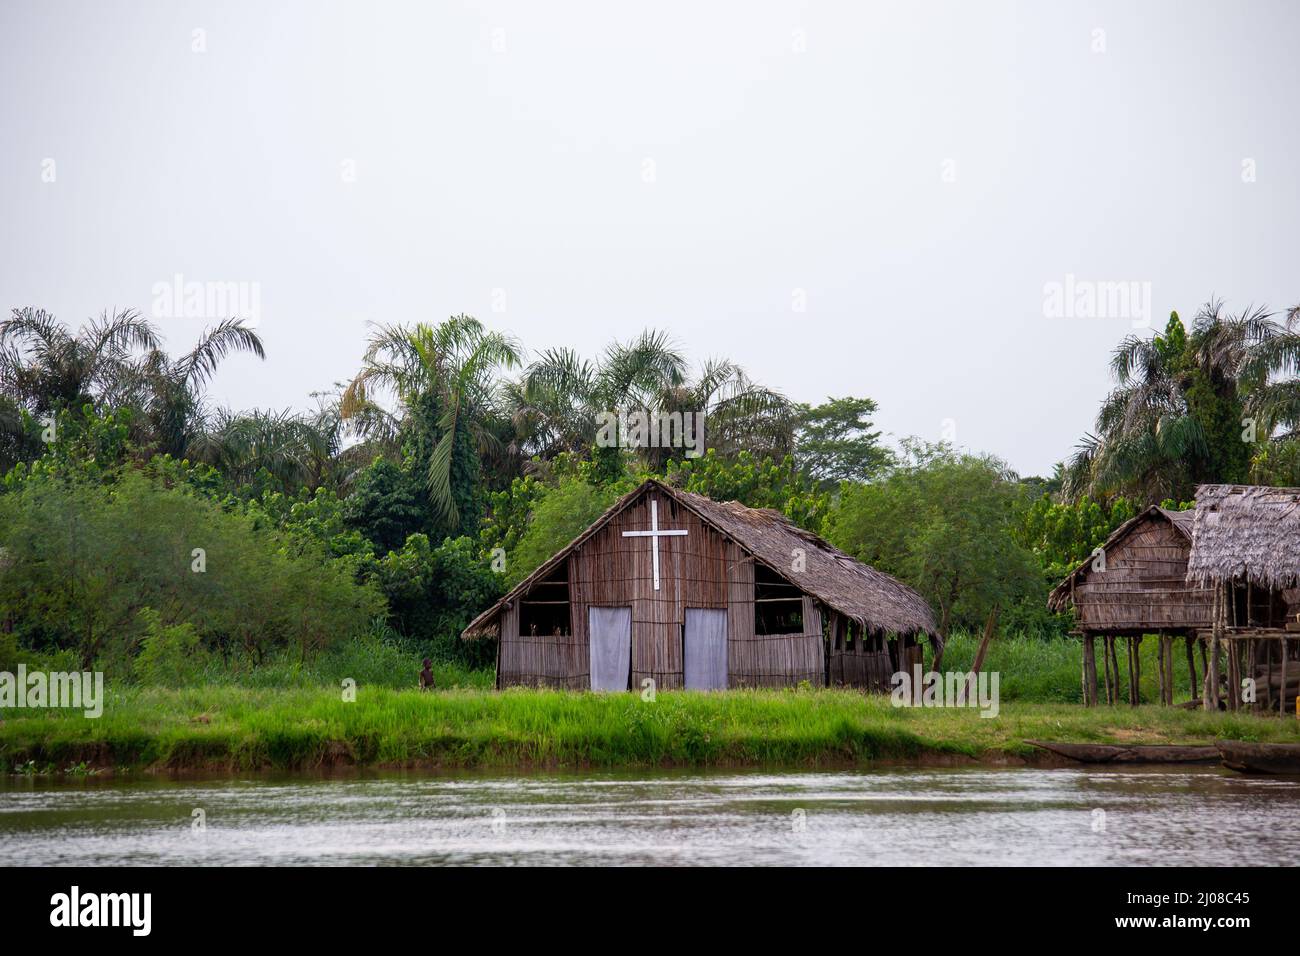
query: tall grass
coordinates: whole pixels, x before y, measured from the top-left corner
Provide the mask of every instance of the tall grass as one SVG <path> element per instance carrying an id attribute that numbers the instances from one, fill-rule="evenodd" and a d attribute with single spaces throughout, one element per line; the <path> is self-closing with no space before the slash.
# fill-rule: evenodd
<path id="1" fill-rule="evenodd" d="M 998 673 L 1002 700 L 1081 703 L 1082 640 L 1076 637 L 1044 637 L 998 634 L 991 639 L 983 670 Z M 980 635 L 958 632 L 949 637 L 942 662 L 944 671 L 970 670 L 976 653 Z M 1144 638 L 1139 650 L 1141 699 L 1146 702 L 1157 702 L 1159 698 L 1156 637 Z M 1175 703 L 1200 695 L 1191 693 L 1182 638 L 1173 641 L 1175 688 Z M 1128 662 L 1127 643 L 1116 641 L 1122 700 L 1127 701 Z M 1102 676 L 1102 647 L 1099 639 L 1097 645 L 1099 682 L 1105 680 Z M 1104 683 L 1098 683 L 1100 699 L 1105 700 Z M 1201 666 L 1198 652 L 1196 667 L 1200 676 Z"/>
<path id="2" fill-rule="evenodd" d="M 846 765 L 873 761 L 962 756 L 1002 759 L 1035 753 L 1025 739 L 1136 743 L 1209 742 L 1217 737 L 1300 742 L 1296 720 L 1182 710 L 1152 706 L 1085 709 L 1077 705 L 1004 702 L 997 718 L 983 718 L 976 709 L 894 708 L 887 696 L 834 690 L 790 691 L 665 692 L 648 702 L 639 695 L 512 690 L 501 693 L 464 690 L 424 693 L 360 685 L 353 703 L 335 689 L 253 689 L 224 686 L 178 690 L 113 686 L 102 717 L 92 720 L 71 712 L 8 712 L 0 730 L 0 770 L 29 766 L 57 771 L 76 766 L 228 769 L 307 768 L 345 764 L 452 767 L 728 765 Z"/>
<path id="3" fill-rule="evenodd" d="M 355 681 L 358 685 L 403 689 L 418 687 L 423 658 L 435 653 L 413 642 L 367 637 L 342 643 L 304 662 L 292 651 L 255 663 L 240 658 L 230 662 L 211 657 L 190 683 L 194 685 L 223 685 L 256 689 L 340 687 L 345 680 Z M 495 675 L 491 669 L 472 669 L 460 662 L 441 656 L 431 658 L 436 687 L 441 688 L 470 688 L 484 690 L 494 687 Z"/>

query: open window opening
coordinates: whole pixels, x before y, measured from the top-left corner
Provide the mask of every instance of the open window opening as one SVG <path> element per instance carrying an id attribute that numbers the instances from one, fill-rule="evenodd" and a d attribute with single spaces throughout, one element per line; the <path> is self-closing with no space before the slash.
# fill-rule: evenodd
<path id="1" fill-rule="evenodd" d="M 567 562 L 562 562 L 557 569 L 545 578 L 534 583 L 520 602 L 520 627 L 522 636 L 569 636 L 571 632 L 570 598 Z"/>
<path id="2" fill-rule="evenodd" d="M 765 565 L 755 564 L 755 632 L 759 635 L 803 634 L 803 594 L 800 589 L 786 581 Z"/>

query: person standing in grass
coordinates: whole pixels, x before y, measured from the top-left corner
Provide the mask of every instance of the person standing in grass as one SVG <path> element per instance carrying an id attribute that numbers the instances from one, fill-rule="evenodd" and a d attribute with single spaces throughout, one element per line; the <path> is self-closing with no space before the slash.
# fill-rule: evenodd
<path id="1" fill-rule="evenodd" d="M 434 689 L 435 685 L 434 675 L 431 669 L 431 660 L 426 657 L 423 661 L 423 669 L 420 674 L 420 688 L 422 692 Z"/>

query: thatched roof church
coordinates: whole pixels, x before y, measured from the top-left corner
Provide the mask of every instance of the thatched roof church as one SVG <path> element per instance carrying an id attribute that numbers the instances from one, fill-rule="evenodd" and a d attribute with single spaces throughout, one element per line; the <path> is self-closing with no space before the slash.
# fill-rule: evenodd
<path id="1" fill-rule="evenodd" d="M 822 685 L 828 682 L 880 686 L 880 677 L 920 660 L 920 638 L 938 632 L 930 607 L 920 595 L 897 580 L 856 561 L 774 511 L 716 502 L 651 479 L 618 501 L 591 526 L 468 625 L 463 638 L 499 634 L 497 686 L 525 685 L 607 690 L 640 688 L 648 677 L 658 689 Z"/>

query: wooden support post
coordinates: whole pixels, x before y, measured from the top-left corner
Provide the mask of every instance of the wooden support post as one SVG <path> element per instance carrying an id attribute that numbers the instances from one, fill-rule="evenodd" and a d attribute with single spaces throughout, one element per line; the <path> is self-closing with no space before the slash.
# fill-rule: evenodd
<path id="1" fill-rule="evenodd" d="M 1114 695 L 1114 700 L 1115 706 L 1119 704 L 1121 696 L 1120 687 L 1120 674 L 1118 666 L 1117 638 L 1113 636 L 1110 639 L 1111 661 L 1111 665 L 1113 673 Z"/>
<path id="2" fill-rule="evenodd" d="M 985 626 L 972 668 L 963 692 L 959 692 L 959 702 L 964 704 L 971 694 L 975 692 L 977 676 L 981 669 L 995 628 L 1000 608 L 995 604 L 987 617 Z"/>
<path id="3" fill-rule="evenodd" d="M 1111 693 L 1110 703 L 1114 706 L 1118 704 L 1120 696 L 1118 662 L 1116 639 L 1113 635 L 1107 638 L 1108 643 Z"/>
<path id="4" fill-rule="evenodd" d="M 1158 700 L 1162 705 L 1166 703 L 1165 641 L 1163 633 L 1157 635 L 1157 672 Z"/>
<path id="5" fill-rule="evenodd" d="M 1109 706 L 1113 703 L 1113 694 L 1111 680 L 1111 651 L 1108 635 L 1101 636 L 1103 660 L 1103 676 L 1105 688 L 1106 701 Z"/>
<path id="6" fill-rule="evenodd" d="M 1166 692 L 1166 704 L 1172 706 L 1174 702 L 1176 683 L 1175 669 L 1173 661 L 1174 636 L 1170 635 L 1164 635 L 1165 646 Z"/>
<path id="7" fill-rule="evenodd" d="M 1096 706 L 1098 694 L 1096 667 L 1095 638 L 1090 633 L 1084 636 L 1083 655 L 1083 701 L 1086 706 L 1091 707 Z"/>
<path id="8" fill-rule="evenodd" d="M 1247 661 L 1248 675 L 1254 683 L 1254 699 L 1251 703 L 1251 709 L 1257 709 L 1259 701 L 1258 672 L 1259 643 L 1257 639 L 1253 637 L 1248 640 Z"/>
<path id="9" fill-rule="evenodd" d="M 1286 712 L 1285 704 L 1287 693 L 1287 673 L 1288 655 L 1287 638 L 1283 636 L 1280 642 L 1281 647 L 1280 666 L 1279 705 L 1279 714 L 1284 716 Z"/>
<path id="10" fill-rule="evenodd" d="M 1194 650 L 1193 646 L 1195 639 L 1192 635 L 1187 635 L 1185 645 L 1187 662 L 1189 670 L 1189 693 L 1192 699 L 1196 697 L 1198 689 Z"/>
<path id="11" fill-rule="evenodd" d="M 1130 705 L 1135 705 L 1136 701 L 1134 690 L 1134 671 L 1133 638 L 1127 635 L 1124 642 L 1126 647 L 1126 671 L 1128 682 L 1128 697 Z"/>
<path id="12" fill-rule="evenodd" d="M 1223 632 L 1227 611 L 1225 593 L 1229 585 L 1225 583 L 1215 590 L 1215 611 L 1208 651 L 1208 661 L 1206 669 L 1204 703 L 1204 709 L 1208 711 L 1217 711 L 1219 698 L 1219 649 L 1220 637 Z"/>
<path id="13" fill-rule="evenodd" d="M 1229 710 L 1236 712 L 1240 705 L 1240 684 L 1238 675 L 1240 668 L 1238 641 L 1226 641 L 1226 659 L 1228 675 L 1227 698 Z"/>
<path id="14" fill-rule="evenodd" d="M 1218 708 L 1218 684 L 1219 680 L 1218 659 L 1218 640 L 1216 628 L 1208 642 L 1207 657 L 1204 664 L 1205 670 L 1203 695 L 1203 709 L 1215 712 Z"/>

